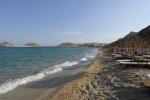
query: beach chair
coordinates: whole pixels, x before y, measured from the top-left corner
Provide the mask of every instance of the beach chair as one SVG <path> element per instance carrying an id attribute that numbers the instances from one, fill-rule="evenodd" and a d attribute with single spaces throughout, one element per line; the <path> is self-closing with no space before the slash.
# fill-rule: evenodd
<path id="1" fill-rule="evenodd" d="M 145 67 L 150 68 L 150 60 L 144 59 L 135 59 L 134 61 L 130 61 L 126 60 L 122 61 L 124 60 L 121 61 L 121 59 L 119 63 L 120 63 L 120 64 L 125 66 L 128 67 Z"/>

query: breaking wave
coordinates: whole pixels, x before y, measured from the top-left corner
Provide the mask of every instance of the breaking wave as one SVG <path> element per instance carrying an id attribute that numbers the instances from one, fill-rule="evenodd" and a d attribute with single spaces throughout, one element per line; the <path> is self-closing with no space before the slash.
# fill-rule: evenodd
<path id="1" fill-rule="evenodd" d="M 65 62 L 61 64 L 56 65 L 50 68 L 42 70 L 42 71 L 34 75 L 27 76 L 25 77 L 12 80 L 9 80 L 0 85 L 0 94 L 6 93 L 7 92 L 17 87 L 17 86 L 25 84 L 31 82 L 39 80 L 50 74 L 61 71 L 65 68 L 68 67 L 70 67 L 79 63 L 79 62 L 74 61 L 72 62 L 66 61 L 68 62 Z"/>

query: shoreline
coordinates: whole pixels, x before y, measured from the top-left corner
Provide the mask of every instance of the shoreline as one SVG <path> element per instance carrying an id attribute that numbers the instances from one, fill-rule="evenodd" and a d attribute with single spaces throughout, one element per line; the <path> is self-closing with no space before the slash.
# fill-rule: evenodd
<path id="1" fill-rule="evenodd" d="M 48 98 L 45 100 L 47 100 L 53 96 L 59 88 L 65 84 L 69 83 L 70 82 L 75 79 L 80 78 L 80 75 L 81 77 L 83 73 L 78 73 L 80 72 L 87 67 L 90 66 L 93 61 L 93 60 L 88 61 L 90 62 L 86 62 L 81 64 L 77 66 L 69 67 L 65 69 L 62 71 L 55 73 L 52 74 L 40 80 L 35 81 L 22 85 L 19 86 L 11 91 L 8 92 L 0 95 L 0 100 L 40 100 L 44 98 Z"/>
<path id="2" fill-rule="evenodd" d="M 90 66 L 82 71 L 86 73 L 80 77 L 82 78 L 76 79 L 66 84 L 51 98 L 47 99 L 48 100 L 149 100 L 150 97 L 149 92 L 150 90 L 142 84 L 142 80 L 143 81 L 139 75 L 139 74 L 143 76 L 150 72 L 150 70 L 143 68 L 127 68 L 124 66 L 119 64 L 106 53 L 108 52 L 100 51 L 100 55 L 97 58 Z"/>
<path id="3" fill-rule="evenodd" d="M 79 74 L 80 73 L 84 73 L 80 78 L 76 79 L 75 79 L 61 87 L 52 98 L 48 99 L 49 100 L 71 100 L 80 99 L 82 100 L 86 98 L 83 98 L 87 96 L 85 95 L 84 95 L 82 90 L 81 89 L 87 84 L 85 83 L 89 83 L 90 75 L 98 72 L 100 70 L 98 69 L 102 69 L 103 67 L 102 63 L 101 66 L 102 67 L 99 67 L 100 61 L 101 63 L 100 59 L 102 60 L 103 58 L 103 53 L 100 49 L 99 52 L 99 53 L 96 58 L 89 66 L 84 69 L 80 70 Z"/>
<path id="4" fill-rule="evenodd" d="M 77 69 L 75 69 L 71 70 L 71 69 L 58 72 L 53 74 L 49 76 L 44 79 L 37 81 L 25 84 L 25 85 L 18 86 L 18 87 L 11 91 L 10 91 L 7 93 L 0 95 L 0 100 L 43 100 L 41 99 L 47 100 L 53 96 L 63 85 L 68 83 L 75 79 L 81 78 L 80 77 L 84 74 L 82 73 L 78 73 L 82 71 L 81 70 L 85 69 L 88 66 L 85 66 L 85 67 Z"/>
<path id="5" fill-rule="evenodd" d="M 6 94 L 2 99 L 0 95 L 0 99 L 5 100 L 108 100 L 106 99 L 113 100 L 149 100 L 150 97 L 149 92 L 150 90 L 142 84 L 142 80 L 139 76 L 138 74 L 142 75 L 143 76 L 148 73 L 150 73 L 150 70 L 143 68 L 127 68 L 124 66 L 120 65 L 105 52 L 101 49 L 99 53 L 97 56 L 94 61 L 93 61 L 88 65 L 81 67 L 77 69 L 70 69 L 59 72 L 52 75 L 43 80 L 31 83 L 23 86 L 19 86 L 16 90 L 15 92 L 9 93 L 9 98 Z"/>
<path id="6" fill-rule="evenodd" d="M 32 50 L 33 54 L 33 58 L 32 56 L 29 56 L 23 55 L 22 49 L 19 49 L 19 53 L 22 53 L 17 58 L 11 59 L 11 54 L 8 58 L 4 56 L 6 63 L 7 64 L 5 64 L 3 65 L 7 67 L 3 67 L 0 69 L 4 72 L 3 73 L 0 78 L 1 78 L 0 83 L 1 81 L 0 88 L 0 95 L 7 93 L 10 91 L 11 91 L 21 85 L 28 84 L 28 83 L 44 79 L 45 77 L 50 76 L 50 75 L 66 69 L 70 69 L 74 67 L 74 68 L 78 68 L 78 66 L 82 66 L 80 67 L 87 65 L 83 63 L 85 63 L 90 62 L 95 59 L 95 57 L 98 51 L 96 48 L 91 49 L 85 48 L 81 48 L 77 49 L 73 49 L 74 53 L 70 52 L 71 49 L 63 49 L 62 48 L 62 52 L 59 53 L 59 51 L 60 49 L 37 49 L 37 51 Z M 53 53 L 58 53 L 56 56 L 53 54 L 51 54 L 51 51 L 57 51 Z M 12 50 L 8 49 L 3 49 L 3 51 L 8 50 L 9 53 Z M 41 52 L 41 55 L 38 56 L 36 53 L 39 53 L 37 52 Z M 29 54 L 27 53 L 31 50 L 27 51 L 25 49 L 25 53 Z M 45 53 L 43 52 L 47 51 L 48 55 Z M 14 59 L 19 59 L 19 58 L 21 59 L 17 61 Z M 7 63 L 9 63 L 9 61 L 11 61 L 10 65 L 8 64 Z M 29 59 L 32 59 L 32 61 L 29 61 Z M 6 69 L 9 68 L 10 68 L 10 70 Z M 17 49 L 12 49 L 15 50 Z M 7 78 L 2 78 L 5 77 Z M 63 57 L 64 55 L 64 59 Z M 34 53 L 35 52 L 35 55 Z M 61 56 L 58 56 L 59 55 Z M 25 57 L 22 57 L 23 56 Z M 14 67 L 11 67 L 12 66 Z"/>

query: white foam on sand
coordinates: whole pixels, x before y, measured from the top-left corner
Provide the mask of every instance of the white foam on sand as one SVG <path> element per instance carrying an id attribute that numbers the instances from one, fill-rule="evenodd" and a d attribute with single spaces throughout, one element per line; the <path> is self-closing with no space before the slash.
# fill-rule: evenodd
<path id="1" fill-rule="evenodd" d="M 79 60 L 81 61 L 85 61 L 89 60 L 85 57 L 84 57 Z"/>

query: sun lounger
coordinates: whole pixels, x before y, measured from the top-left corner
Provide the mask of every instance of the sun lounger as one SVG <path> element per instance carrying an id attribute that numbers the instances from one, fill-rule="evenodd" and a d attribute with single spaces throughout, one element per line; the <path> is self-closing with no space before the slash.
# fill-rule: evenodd
<path id="1" fill-rule="evenodd" d="M 125 53 L 114 53 L 110 55 L 112 56 L 112 57 L 116 59 L 122 60 L 123 59 L 130 59 L 129 54 Z"/>
<path id="2" fill-rule="evenodd" d="M 123 59 L 121 60 L 117 60 L 117 62 L 120 62 L 118 63 L 123 62 L 130 62 L 132 60 L 130 59 Z"/>
<path id="3" fill-rule="evenodd" d="M 116 53 L 110 55 L 113 57 L 120 57 L 122 55 L 118 54 L 114 54 Z"/>
<path id="4" fill-rule="evenodd" d="M 125 65 L 127 67 L 150 67 L 150 62 L 137 62 L 133 61 L 135 62 L 129 61 L 125 61 L 123 62 L 124 61 L 120 62 L 120 64 Z"/>
<path id="5" fill-rule="evenodd" d="M 144 58 L 149 59 L 150 59 L 150 55 L 143 55 Z"/>
<path id="6" fill-rule="evenodd" d="M 130 61 L 121 61 L 120 64 L 128 64 L 133 65 L 140 64 L 138 65 L 143 64 L 145 64 L 150 65 L 150 62 L 136 62 L 132 61 L 134 62 Z"/>

